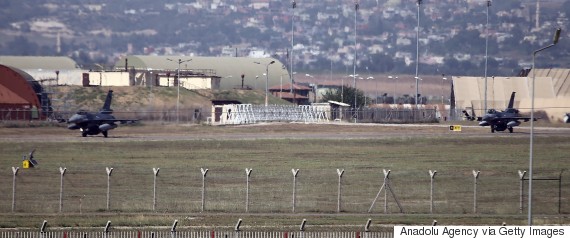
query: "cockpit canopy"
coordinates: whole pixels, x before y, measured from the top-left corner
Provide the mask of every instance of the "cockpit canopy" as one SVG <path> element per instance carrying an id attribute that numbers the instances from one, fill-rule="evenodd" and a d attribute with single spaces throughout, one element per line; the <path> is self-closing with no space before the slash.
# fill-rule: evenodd
<path id="1" fill-rule="evenodd" d="M 88 113 L 88 111 L 81 109 L 82 110 L 78 110 L 76 113 L 76 114 L 81 115 L 87 115 Z"/>

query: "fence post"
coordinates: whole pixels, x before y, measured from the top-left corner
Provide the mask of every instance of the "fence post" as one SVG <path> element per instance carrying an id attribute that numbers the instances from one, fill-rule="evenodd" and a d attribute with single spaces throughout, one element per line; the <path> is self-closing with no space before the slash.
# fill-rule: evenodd
<path id="1" fill-rule="evenodd" d="M 389 175 L 391 171 L 392 170 L 387 170 L 383 169 L 384 179 L 384 185 L 385 189 L 384 192 L 385 197 L 384 202 L 384 212 L 386 215 L 387 211 L 387 206 L 388 208 L 387 201 L 387 191 L 386 186 L 387 188 L 387 183 L 389 183 Z"/>
<path id="2" fill-rule="evenodd" d="M 109 211 L 110 207 L 110 179 L 113 169 L 113 168 L 106 167 L 107 179 L 107 197 L 106 206 L 106 210 Z"/>
<path id="3" fill-rule="evenodd" d="M 518 170 L 518 172 L 520 180 L 520 185 L 519 189 L 520 193 L 519 204 L 519 213 L 522 213 L 523 211 L 524 189 L 524 178 L 526 174 L 526 171 L 522 171 Z"/>
<path id="4" fill-rule="evenodd" d="M 46 230 L 47 224 L 47 220 L 44 220 L 40 229 L 40 238 L 44 238 Z"/>
<path id="5" fill-rule="evenodd" d="M 562 214 L 561 207 L 562 209 L 562 173 L 564 173 L 564 169 L 562 170 L 560 170 L 560 174 L 558 176 L 558 214 Z"/>
<path id="6" fill-rule="evenodd" d="M 160 168 L 153 168 L 153 186 L 153 211 L 155 211 L 156 207 L 156 179 L 158 175 Z"/>
<path id="7" fill-rule="evenodd" d="M 296 180 L 299 170 L 300 169 L 292 169 L 293 179 L 293 188 L 292 205 L 292 210 L 293 214 L 295 212 L 296 202 Z"/>
<path id="8" fill-rule="evenodd" d="M 474 202 L 473 209 L 474 213 L 477 213 L 477 185 L 478 179 L 480 172 L 481 171 L 477 171 L 473 170 L 472 172 L 474 177 Z"/>
<path id="9" fill-rule="evenodd" d="M 64 186 L 63 185 L 63 181 L 64 175 L 66 171 L 66 168 L 59 167 L 60 175 L 60 191 L 59 206 L 59 210 L 60 214 L 62 212 L 63 204 L 63 190 Z"/>
<path id="10" fill-rule="evenodd" d="M 208 170 L 209 169 L 205 169 L 201 168 L 202 178 L 202 196 L 201 201 L 201 211 L 204 212 L 205 208 L 205 197 L 206 193 L 205 186 L 205 180 Z"/>
<path id="11" fill-rule="evenodd" d="M 304 238 L 305 235 L 304 235 L 306 223 L 308 221 L 305 219 L 304 218 L 300 226 L 300 234 L 301 238 Z"/>
<path id="12" fill-rule="evenodd" d="M 252 168 L 247 168 L 245 169 L 246 175 L 246 207 L 245 209 L 246 213 L 249 212 L 249 180 L 252 170 Z"/>
<path id="13" fill-rule="evenodd" d="M 337 212 L 340 212 L 341 210 L 341 187 L 342 177 L 344 173 L 344 169 L 337 169 L 338 179 L 338 188 L 337 205 Z"/>
<path id="14" fill-rule="evenodd" d="M 235 238 L 239 238 L 240 226 L 242 222 L 242 221 L 241 217 L 240 220 L 239 218 L 234 228 L 235 234 Z"/>
<path id="15" fill-rule="evenodd" d="M 433 170 L 429 170 L 430 178 L 430 213 L 433 213 L 433 208 L 434 204 L 433 200 L 434 186 L 434 179 L 437 172 L 436 170 L 432 171 Z"/>
<path id="16" fill-rule="evenodd" d="M 104 228 L 104 237 L 107 238 L 108 238 L 108 234 L 110 230 L 111 223 L 110 219 L 106 224 L 106 226 Z"/>
<path id="17" fill-rule="evenodd" d="M 12 167 L 13 175 L 13 181 L 12 198 L 12 212 L 14 212 L 16 203 L 15 201 L 16 191 L 16 180 L 17 174 L 19 170 L 19 167 Z"/>
<path id="18" fill-rule="evenodd" d="M 171 238 L 176 238 L 176 229 L 178 222 L 178 220 L 175 220 L 171 227 Z"/>
<path id="19" fill-rule="evenodd" d="M 386 170 L 384 170 L 384 181 L 382 185 L 372 203 L 368 211 L 368 213 L 370 213 L 380 195 L 386 184 L 386 176 L 387 178 Z M 386 208 L 387 204 L 385 203 L 385 214 L 386 212 Z M 386 195 L 385 197 L 385 201 L 386 201 Z"/>

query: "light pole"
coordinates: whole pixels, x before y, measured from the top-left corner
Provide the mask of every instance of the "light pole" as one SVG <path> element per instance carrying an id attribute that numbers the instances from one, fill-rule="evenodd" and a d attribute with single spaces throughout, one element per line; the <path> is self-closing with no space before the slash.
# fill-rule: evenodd
<path id="1" fill-rule="evenodd" d="M 309 74 L 305 74 L 305 76 L 311 78 L 312 83 L 313 81 L 312 86 L 310 82 L 308 82 L 310 87 L 312 88 L 314 95 L 314 97 L 313 102 L 316 103 L 317 101 L 317 88 L 316 83 L 314 79 L 314 76 L 313 76 Z"/>
<path id="2" fill-rule="evenodd" d="M 417 86 L 416 88 L 416 94 L 415 101 L 416 99 L 415 105 L 416 103 L 416 108 L 418 108 L 419 100 L 418 102 L 419 96 L 417 89 Z M 416 82 L 416 86 L 419 84 L 417 83 L 423 79 L 419 77 L 418 77 L 414 77 L 414 78 Z"/>
<path id="3" fill-rule="evenodd" d="M 492 85 L 493 83 L 493 93 L 492 97 L 493 97 L 491 101 L 492 103 L 493 101 L 493 108 L 495 108 L 495 76 L 491 76 L 491 77 L 493 80 Z"/>
<path id="4" fill-rule="evenodd" d="M 375 101 L 377 105 L 378 93 L 378 81 L 375 80 L 375 87 L 376 93 L 375 98 L 376 96 Z M 374 80 L 374 77 L 370 76 L 365 79 L 369 80 Z M 366 96 L 365 99 L 366 101 Z"/>
<path id="5" fill-rule="evenodd" d="M 417 108 L 418 103 L 419 85 L 419 78 L 418 74 L 419 64 L 419 39 L 420 19 L 420 7 L 422 3 L 422 0 L 417 0 L 417 21 L 416 36 L 417 34 L 416 41 L 416 60 L 415 85 L 415 103 Z"/>
<path id="6" fill-rule="evenodd" d="M 344 75 L 341 79 L 341 102 L 345 103 L 344 102 Z"/>
<path id="7" fill-rule="evenodd" d="M 179 111 L 180 93 L 180 67 L 181 63 L 193 61 L 190 59 L 186 60 L 178 59 L 177 78 L 177 100 L 176 107 L 177 123 L 179 123 Z M 173 60 L 168 58 L 167 58 L 168 61 L 177 62 Z"/>
<path id="8" fill-rule="evenodd" d="M 396 92 L 397 82 L 398 77 L 396 76 L 394 77 L 390 75 L 390 76 L 387 77 L 390 79 L 394 79 L 394 95 L 393 93 L 394 100 L 394 104 L 398 103 L 397 102 Z"/>
<path id="9" fill-rule="evenodd" d="M 272 61 L 265 65 L 266 67 L 266 74 L 265 72 L 266 77 L 265 94 L 265 105 L 267 108 L 268 104 L 268 69 L 269 65 L 276 63 L 274 62 L 276 61 Z M 259 62 L 253 62 L 256 64 L 262 64 Z"/>
<path id="10" fill-rule="evenodd" d="M 487 20 L 486 25 L 486 32 L 485 51 L 485 58 L 484 87 L 484 112 L 487 112 L 487 92 L 488 90 L 487 83 L 488 55 L 488 45 L 489 25 L 489 9 L 491 5 L 491 0 L 487 0 L 487 4 L 486 19 Z"/>
<path id="11" fill-rule="evenodd" d="M 355 98 L 354 105 L 353 105 L 356 110 L 356 97 L 357 99 L 356 94 L 356 78 L 359 77 L 359 74 L 352 74 L 347 76 L 353 78 L 354 82 L 353 83 Z"/>
<path id="12" fill-rule="evenodd" d="M 442 74 L 442 78 L 441 91 L 441 101 L 443 106 L 444 104 L 444 94 L 443 87 L 444 81 L 448 80 L 447 79 L 445 76 L 445 74 Z"/>
<path id="13" fill-rule="evenodd" d="M 553 43 L 545 47 L 539 49 L 533 52 L 532 59 L 532 79 L 531 102 L 531 106 L 530 125 L 531 129 L 530 130 L 530 138 L 529 161 L 529 174 L 528 205 L 528 226 L 532 226 L 532 194 L 533 172 L 533 149 L 534 127 L 534 110 L 535 76 L 536 72 L 535 63 L 535 58 L 537 53 L 544 50 L 554 46 L 557 44 L 561 33 L 561 28 L 557 28 L 553 41 Z"/>
<path id="14" fill-rule="evenodd" d="M 359 5 L 358 1 L 355 1 L 354 6 L 355 11 L 354 18 L 354 52 L 353 69 L 353 73 L 352 77 L 353 77 L 354 97 L 354 108 L 356 114 L 357 106 L 357 100 L 356 81 L 356 76 L 359 76 L 356 74 L 357 56 L 357 14 L 359 9 Z M 355 118 L 355 123 L 356 121 L 356 116 Z"/>
<path id="15" fill-rule="evenodd" d="M 286 75 L 288 75 L 288 73 L 283 73 L 285 74 L 281 74 L 280 77 L 280 90 L 279 97 L 282 98 L 283 90 L 283 82 L 282 84 L 283 80 L 283 76 Z"/>
<path id="16" fill-rule="evenodd" d="M 294 23 L 295 13 L 294 11 L 296 7 L 296 3 L 295 0 L 293 0 L 292 3 L 292 15 L 291 20 L 292 24 L 291 37 L 291 44 L 290 63 L 290 70 L 291 74 L 290 75 L 291 78 L 290 93 L 293 94 L 293 87 L 294 83 L 293 68 L 294 61 L 293 60 L 294 56 L 293 51 L 294 53 Z"/>

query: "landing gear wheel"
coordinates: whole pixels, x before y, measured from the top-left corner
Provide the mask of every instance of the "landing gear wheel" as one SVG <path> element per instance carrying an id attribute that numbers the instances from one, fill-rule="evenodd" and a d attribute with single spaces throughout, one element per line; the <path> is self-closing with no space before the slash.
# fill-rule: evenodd
<path id="1" fill-rule="evenodd" d="M 510 133 L 513 133 L 513 129 L 514 128 L 510 127 L 508 129 Z"/>
<path id="2" fill-rule="evenodd" d="M 83 131 L 82 133 L 82 137 L 86 137 L 87 136 L 87 132 Z"/>
<path id="3" fill-rule="evenodd" d="M 491 125 L 491 133 L 495 133 L 495 129 L 494 125 Z"/>
<path id="4" fill-rule="evenodd" d="M 109 137 L 108 136 L 108 131 L 103 131 L 102 133 L 105 138 Z"/>

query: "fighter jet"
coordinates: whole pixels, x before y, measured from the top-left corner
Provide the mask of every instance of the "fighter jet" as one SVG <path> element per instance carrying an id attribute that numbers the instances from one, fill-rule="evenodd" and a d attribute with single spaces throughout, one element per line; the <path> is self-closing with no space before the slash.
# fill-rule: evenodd
<path id="1" fill-rule="evenodd" d="M 471 116 L 465 111 L 463 111 L 467 119 L 473 121 L 476 119 L 479 123 L 480 126 L 490 126 L 492 134 L 496 131 L 503 131 L 508 130 L 511 134 L 513 131 L 513 127 L 521 125 L 521 120 L 527 123 L 530 119 L 530 117 L 525 117 L 520 115 L 519 110 L 513 108 L 515 95 L 516 92 L 512 92 L 508 106 L 504 111 L 498 111 L 494 109 L 488 109 L 487 114 L 482 117 L 477 117 Z M 536 118 L 533 119 L 536 121 Z"/>
<path id="2" fill-rule="evenodd" d="M 113 110 L 110 108 L 111 104 L 113 91 L 109 90 L 104 104 L 98 113 L 92 113 L 82 110 L 71 116 L 67 121 L 68 125 L 68 129 L 73 130 L 79 129 L 81 132 L 81 136 L 85 137 L 88 135 L 96 135 L 102 133 L 104 137 L 108 137 L 108 131 L 113 129 L 119 126 L 115 123 L 125 124 L 126 123 L 133 123 L 138 121 L 138 119 L 116 119 L 112 114 Z"/>

